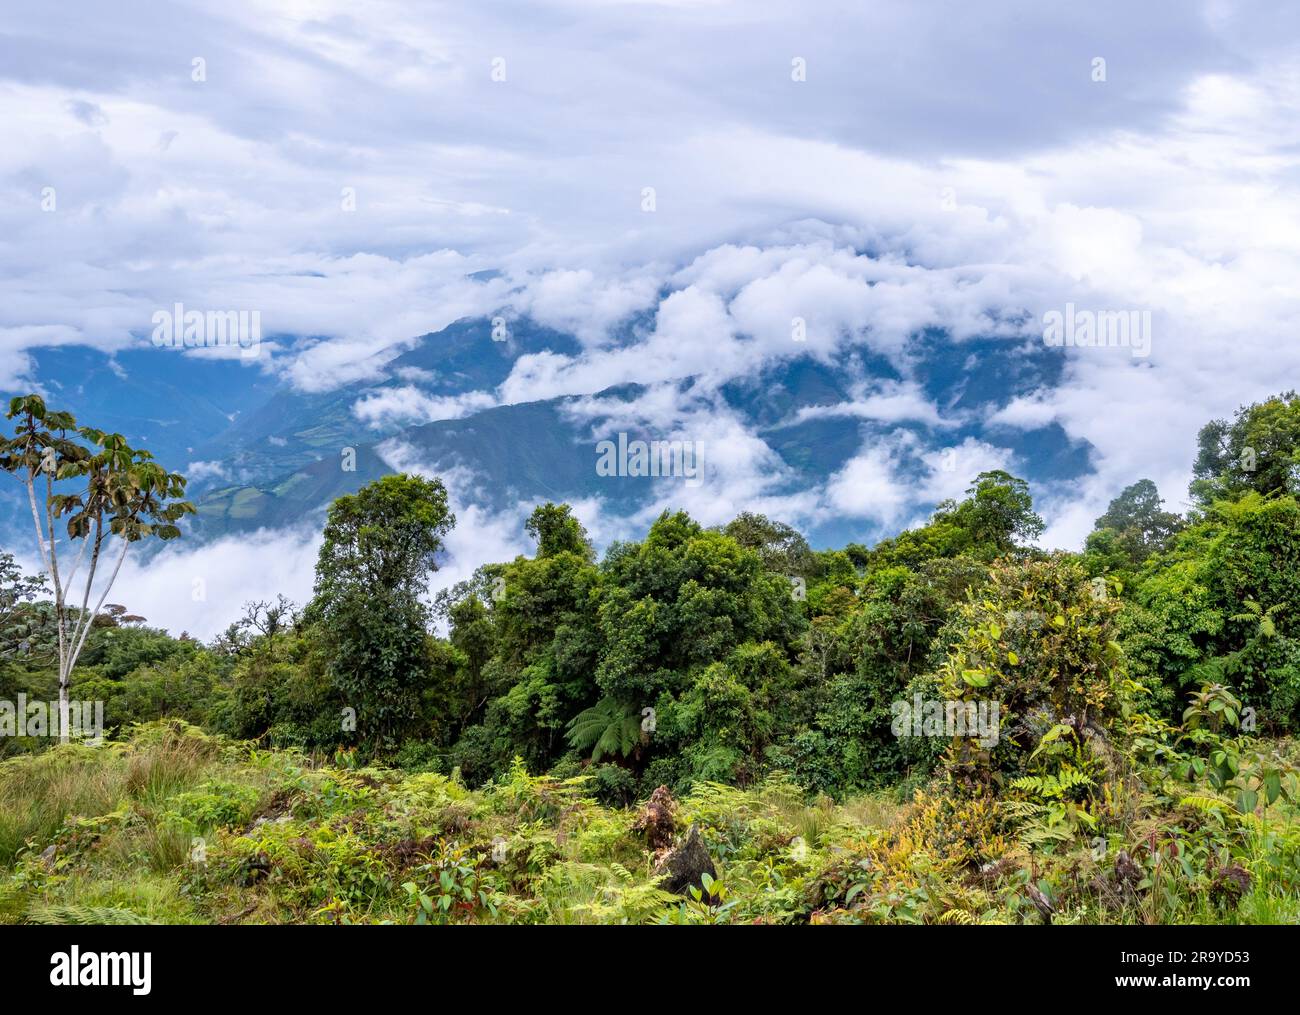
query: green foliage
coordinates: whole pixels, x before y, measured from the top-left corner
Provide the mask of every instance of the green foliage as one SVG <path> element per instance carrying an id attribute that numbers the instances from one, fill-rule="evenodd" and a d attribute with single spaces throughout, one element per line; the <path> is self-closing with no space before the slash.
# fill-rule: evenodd
<path id="1" fill-rule="evenodd" d="M 1166 683 L 1174 688 L 1211 681 L 1225 682 L 1244 698 L 1266 728 L 1292 731 L 1300 720 L 1300 555 L 1300 505 L 1291 497 L 1265 499 L 1250 491 L 1236 501 L 1219 501 L 1176 538 L 1169 551 L 1150 558 L 1139 577 L 1133 594 L 1157 624 L 1164 649 L 1152 662 Z"/>
<path id="2" fill-rule="evenodd" d="M 548 502 L 535 509 L 525 525 L 526 530 L 537 542 L 537 556 L 548 557 L 561 553 L 572 553 L 584 559 L 590 559 L 594 554 L 585 529 L 572 514 L 569 506 Z"/>
<path id="3" fill-rule="evenodd" d="M 472 858 L 468 849 L 455 843 L 441 842 L 428 862 L 412 869 L 413 879 L 402 884 L 415 914 L 415 924 L 463 922 L 476 922 L 481 918 L 496 918 L 503 900 L 503 879 L 484 867 L 484 857 Z"/>
<path id="4" fill-rule="evenodd" d="M 572 745 L 583 752 L 590 751 L 592 762 L 599 762 L 603 756 L 618 756 L 627 758 L 639 743 L 641 719 L 634 708 L 623 705 L 611 698 L 606 698 L 577 715 L 569 723 L 567 736 Z"/>
<path id="5" fill-rule="evenodd" d="M 96 906 L 56 905 L 39 908 L 28 915 L 29 923 L 40 925 L 88 926 L 121 925 L 146 925 L 153 922 L 145 916 L 128 910 Z"/>
<path id="6" fill-rule="evenodd" d="M 862 554 L 870 570 L 898 566 L 914 567 L 933 558 L 964 555 L 987 561 L 1005 554 L 1017 552 L 1043 532 L 1045 522 L 1033 510 L 1032 498 L 1026 481 L 1000 469 L 979 474 L 961 502 L 946 501 L 938 505 L 929 524 L 883 541 L 870 552 Z"/>
<path id="7" fill-rule="evenodd" d="M 182 498 L 188 481 L 178 473 L 170 473 L 153 461 L 151 452 L 130 448 L 124 437 L 77 424 L 71 413 L 49 410 L 39 395 L 12 398 L 6 418 L 16 421 L 13 437 L 0 437 L 0 470 L 16 476 L 25 487 L 36 530 L 38 556 L 53 589 L 53 623 L 56 633 L 61 742 L 67 742 L 70 731 L 67 724 L 69 686 L 74 669 L 130 546 L 153 536 L 165 542 L 182 535 L 177 523 L 196 509 Z M 72 584 L 79 576 L 82 584 L 76 589 Z M 94 591 L 98 590 L 98 600 L 91 606 Z"/>
<path id="8" fill-rule="evenodd" d="M 1019 776 L 1004 799 L 923 793 L 903 808 L 872 796 L 837 804 L 774 776 L 745 789 L 707 782 L 675 804 L 680 830 L 695 824 L 718 872 L 681 897 L 664 892 L 631 810 L 604 809 L 583 795 L 584 781 L 530 774 L 518 763 L 503 781 L 477 792 L 436 773 L 405 775 L 379 767 L 346 772 L 290 752 L 254 751 L 172 724 L 139 728 L 130 740 L 95 749 L 72 745 L 0 764 L 0 816 L 35 789 L 43 800 L 76 798 L 75 816 L 31 833 L 0 874 L 0 921 L 41 923 L 302 922 L 331 923 L 1022 923 L 1042 920 L 1026 894 L 1030 885 L 1054 908 L 1053 922 L 1266 922 L 1293 914 L 1300 899 L 1300 837 L 1287 830 L 1297 813 L 1295 764 L 1233 728 L 1234 701 L 1221 689 L 1208 688 L 1189 703 L 1188 721 L 1179 727 L 1150 726 L 1134 735 L 1134 774 L 1090 779 L 1062 770 Z M 1096 798 L 1095 824 L 1049 823 L 1046 811 Z M 162 864 L 151 859 L 176 822 L 183 824 L 178 845 Z M 205 847 L 199 856 L 189 848 L 197 833 Z M 1138 792 L 1127 783 L 1133 777 L 1152 788 Z"/>
<path id="9" fill-rule="evenodd" d="M 1194 465 L 1191 492 L 1198 503 L 1207 507 L 1219 500 L 1235 500 L 1252 491 L 1263 495 L 1280 494 L 1300 495 L 1300 396 L 1291 391 L 1238 410 L 1233 421 L 1213 420 L 1203 427 L 1198 436 L 1198 453 Z"/>
<path id="10" fill-rule="evenodd" d="M 1088 537 L 1085 548 L 1085 567 L 1094 575 L 1116 572 L 1128 572 L 1140 566 L 1151 554 L 1167 547 L 1169 542 L 1185 525 L 1179 516 L 1162 509 L 1162 501 L 1154 482 L 1144 479 L 1124 489 L 1110 504 L 1105 514 L 1098 518 L 1093 532 Z"/>
<path id="11" fill-rule="evenodd" d="M 1114 639 L 1114 618 L 1120 603 L 1089 582 L 1077 562 L 1059 555 L 1045 560 L 993 565 L 989 582 L 960 609 L 958 623 L 965 634 L 951 649 L 939 674 L 939 696 L 946 701 L 997 704 L 999 728 L 995 744 L 985 744 L 967 736 L 955 736 L 944 761 L 958 784 L 982 787 L 1007 775 L 1030 774 L 1033 762 L 1044 754 L 1062 764 L 1081 764 L 1081 757 L 1103 752 L 1126 703 L 1122 649 Z"/>
<path id="12" fill-rule="evenodd" d="M 25 576 L 11 554 L 0 551 L 0 660 L 8 659 L 30 650 L 33 620 L 33 612 L 28 604 L 47 588 L 43 576 Z"/>
<path id="13" fill-rule="evenodd" d="M 782 575 L 809 578 L 819 577 L 823 571 L 823 565 L 802 534 L 787 524 L 769 519 L 762 515 L 749 512 L 744 512 L 720 530 L 744 548 L 755 551 L 766 568 Z"/>
<path id="14" fill-rule="evenodd" d="M 444 535 L 454 524 L 441 481 L 397 474 L 373 482 L 354 495 L 338 498 L 330 508 L 317 565 L 315 598 L 308 611 L 311 619 L 319 619 L 333 684 L 357 719 L 357 733 L 375 749 L 394 750 L 419 716 L 420 689 L 427 679 L 432 665 L 427 635 L 428 610 L 422 599 Z"/>
<path id="15" fill-rule="evenodd" d="M 871 547 L 813 550 L 795 529 L 755 514 L 707 530 L 682 512 L 661 514 L 642 540 L 612 544 L 599 562 L 568 505 L 544 503 L 527 520 L 537 553 L 484 565 L 435 601 L 447 636 L 433 636 L 423 591 L 452 520 L 441 483 L 393 475 L 332 506 L 309 608 L 256 602 L 210 647 L 150 629 L 119 606 L 95 612 L 71 686 L 78 697 L 105 701 L 111 744 L 99 749 L 8 738 L 0 780 L 0 921 L 141 918 L 156 922 L 1025 923 L 1262 921 L 1300 919 L 1297 752 L 1288 738 L 1300 721 L 1300 507 L 1284 479 L 1294 460 L 1293 395 L 1248 409 L 1202 448 L 1206 498 L 1187 521 L 1165 511 L 1151 482 L 1134 483 L 1113 500 L 1081 554 L 1047 554 L 1026 545 L 1043 530 L 1024 481 L 1003 472 L 981 473 L 961 502 L 940 504 L 928 524 Z M 57 610 L 0 555 L 0 695 L 53 695 Z M 677 837 L 695 824 L 718 875 L 682 898 L 664 892 L 636 805 L 663 784 L 676 798 Z M 1236 476 L 1228 456 L 1257 440 L 1271 478 Z M 935 703 L 934 729 L 897 726 L 898 705 Z M 950 716 L 991 717 L 993 730 L 950 729 Z M 207 860 L 191 858 L 194 837 L 206 842 Z M 21 635 L 28 651 L 4 652 Z"/>

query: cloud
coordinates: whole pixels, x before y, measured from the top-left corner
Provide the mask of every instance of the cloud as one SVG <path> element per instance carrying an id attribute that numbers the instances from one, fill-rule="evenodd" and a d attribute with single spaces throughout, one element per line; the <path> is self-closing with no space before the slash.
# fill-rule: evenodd
<path id="1" fill-rule="evenodd" d="M 597 276 L 591 269 L 543 271 L 538 277 L 529 279 L 519 295 L 512 297 L 512 305 L 515 310 L 546 326 L 575 336 L 586 345 L 598 345 L 608 340 L 610 331 L 635 312 L 655 306 L 659 280 L 647 274 L 632 273 L 624 277 L 609 278 Z"/>
<path id="2" fill-rule="evenodd" d="M 577 336 L 581 352 L 521 355 L 499 389 L 446 402 L 426 394 L 416 374 L 356 402 L 359 417 L 377 425 L 456 416 L 479 406 L 569 395 L 594 428 L 633 414 L 662 432 L 703 434 L 723 483 L 673 495 L 710 518 L 756 504 L 809 519 L 831 510 L 894 524 L 957 482 L 931 462 L 955 426 L 982 423 L 982 440 L 953 445 L 976 464 L 1006 461 L 997 434 L 1054 425 L 1090 447 L 1095 473 L 1068 490 L 1042 488 L 1048 545 L 1077 545 L 1110 496 L 1146 475 L 1176 504 L 1184 497 L 1197 427 L 1272 392 L 1300 371 L 1292 324 L 1300 313 L 1300 61 L 1294 52 L 1300 9 L 1267 0 L 1027 7 L 1017 2 L 918 4 L 896 0 L 808 13 L 774 1 L 586 4 L 544 0 L 520 10 L 376 0 L 363 18 L 341 0 L 287 6 L 266 0 L 124 8 L 77 0 L 25 13 L 22 28 L 0 36 L 0 108 L 8 142 L 0 152 L 0 387 L 42 389 L 33 350 L 81 343 L 111 353 L 146 342 L 152 311 L 167 306 L 261 311 L 265 338 L 256 366 L 296 391 L 316 392 L 387 380 L 396 357 L 456 319 L 508 311 Z M 1137 362 L 1123 350 L 1060 350 L 1059 376 L 958 411 L 933 401 L 918 370 L 919 336 L 1037 346 L 1043 312 L 1066 305 L 1152 312 L 1152 356 Z M 836 416 L 927 432 L 926 443 L 875 437 L 821 489 L 796 489 L 766 443 L 728 412 L 720 391 L 801 355 L 834 365 L 851 389 L 847 402 L 804 410 L 801 419 Z M 648 389 L 632 409 L 590 396 L 628 382 Z"/>
<path id="3" fill-rule="evenodd" d="M 217 635 L 242 615 L 243 603 L 259 599 L 271 599 L 282 593 L 301 606 L 310 599 L 314 577 L 314 564 L 321 540 L 319 532 L 307 529 L 265 530 L 197 545 L 183 540 L 172 541 L 150 557 L 129 553 L 107 600 L 125 605 L 131 612 L 146 617 L 151 625 L 164 626 L 174 634 L 184 631 L 204 641 Z"/>
<path id="4" fill-rule="evenodd" d="M 432 396 L 412 385 L 383 388 L 368 393 L 352 405 L 352 413 L 358 419 L 377 429 L 458 418 L 496 404 L 492 395 L 484 392 L 472 392 L 456 396 Z"/>
<path id="5" fill-rule="evenodd" d="M 795 416 L 796 421 L 833 417 L 847 417 L 893 423 L 912 421 L 939 428 L 955 425 L 955 421 L 945 419 L 933 402 L 915 381 L 897 381 L 886 380 L 862 385 L 854 400 L 835 404 L 807 406 L 800 409 Z"/>
<path id="6" fill-rule="evenodd" d="M 83 100 L 69 100 L 66 105 L 69 113 L 78 121 L 88 127 L 100 127 L 108 124 L 108 119 L 101 108 L 94 103 Z"/>
<path id="7" fill-rule="evenodd" d="M 958 444 L 934 449 L 922 453 L 920 457 L 928 473 L 913 495 L 916 500 L 928 503 L 936 503 L 946 500 L 960 500 L 978 475 L 983 472 L 999 470 L 1014 471 L 1016 466 L 1014 455 L 1007 449 L 997 447 L 973 437 L 968 437 Z"/>
<path id="8" fill-rule="evenodd" d="M 194 461 L 187 465 L 184 473 L 190 482 L 197 483 L 211 479 L 228 480 L 230 476 L 227 466 L 219 461 Z"/>
<path id="9" fill-rule="evenodd" d="M 826 502 L 831 510 L 852 518 L 866 518 L 878 523 L 889 524 L 898 520 L 910 500 L 905 484 L 897 472 L 895 457 L 891 449 L 885 444 L 871 444 L 866 446 L 841 469 L 830 478 L 825 491 Z"/>

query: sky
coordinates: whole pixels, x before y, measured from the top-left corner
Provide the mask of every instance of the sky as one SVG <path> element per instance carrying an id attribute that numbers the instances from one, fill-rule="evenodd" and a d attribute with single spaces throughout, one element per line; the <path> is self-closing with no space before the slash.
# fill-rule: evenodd
<path id="1" fill-rule="evenodd" d="M 800 352 L 831 357 L 851 341 L 905 365 L 918 330 L 939 326 L 953 343 L 991 334 L 1042 342 L 1044 314 L 1066 308 L 1150 315 L 1149 356 L 1113 349 L 1071 349 L 1059 384 L 1020 395 L 989 421 L 1031 428 L 1053 421 L 1094 448 L 1095 472 L 1068 489 L 1043 490 L 1044 545 L 1077 548 L 1110 498 L 1139 476 L 1153 479 L 1173 509 L 1184 507 L 1195 436 L 1202 423 L 1296 383 L 1300 261 L 1300 6 L 1266 2 L 809 2 L 654 0 L 472 4 L 231 0 L 227 2 L 6 4 L 0 22 L 0 388 L 37 386 L 31 350 L 74 343 L 112 352 L 144 342 L 157 306 L 258 307 L 271 340 L 257 367 L 306 392 L 384 376 L 387 363 L 418 336 L 501 304 L 580 339 L 580 354 L 522 356 L 503 385 L 454 405 L 410 392 L 359 411 L 429 420 L 492 404 L 591 392 L 629 380 L 649 386 L 638 418 L 727 436 L 730 499 L 698 510 L 756 506 L 798 523 L 830 510 L 901 528 L 922 496 L 949 492 L 938 467 L 922 492 L 901 479 L 903 458 L 935 454 L 899 439 L 868 445 L 821 489 L 797 497 L 769 497 L 770 450 L 737 426 L 710 392 Z M 200 574 L 212 589 L 309 594 L 313 538 L 293 531 L 176 551 L 148 565 L 129 559 L 115 594 L 152 619 L 211 635 L 237 611 L 177 602 L 176 583 Z M 527 549 L 516 519 L 477 514 L 466 483 L 452 485 L 462 519 L 443 579 Z M 852 402 L 829 410 L 884 421 L 949 419 L 914 384 L 863 381 Z M 645 519 L 607 519 L 595 504 L 578 506 L 594 535 L 624 536 Z M 976 442 L 960 449 L 969 466 L 1012 464 L 1003 448 Z M 793 318 L 806 320 L 807 342 L 791 345 Z M 674 381 L 698 379 L 688 400 Z M 649 322 L 626 341 L 627 321 Z"/>

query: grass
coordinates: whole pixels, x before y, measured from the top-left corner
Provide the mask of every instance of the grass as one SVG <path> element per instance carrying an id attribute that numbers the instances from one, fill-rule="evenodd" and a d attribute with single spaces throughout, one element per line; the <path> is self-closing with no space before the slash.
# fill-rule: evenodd
<path id="1" fill-rule="evenodd" d="M 849 799 L 810 798 L 780 777 L 745 789 L 705 782 L 677 800 L 678 831 L 696 823 L 715 865 L 723 903 L 664 894 L 653 875 L 654 858 L 634 826 L 637 810 L 602 807 L 588 797 L 585 781 L 531 775 L 521 769 L 483 790 L 469 790 L 451 777 L 378 768 L 342 769 L 287 751 L 262 751 L 212 738 L 180 722 L 141 726 L 128 741 L 95 748 L 70 745 L 0 763 L 0 923 L 566 923 L 1041 922 L 1025 893 L 1031 875 L 1055 902 L 1054 922 L 1295 923 L 1300 917 L 1300 839 L 1293 811 L 1275 805 L 1263 818 L 1244 821 L 1241 834 L 1214 844 L 1216 860 L 1187 874 L 1164 841 L 1151 855 L 1164 879 L 1159 886 L 1120 891 L 1108 880 L 1121 842 L 1098 861 L 1085 839 L 1031 851 L 1016 837 L 996 804 L 967 804 L 925 794 L 905 805 L 886 792 Z M 1249 887 L 1226 903 L 1213 875 L 1227 861 L 1249 870 Z M 1183 813 L 1179 841 L 1191 847 L 1205 838 Z M 1141 860 L 1141 841 L 1126 848 Z"/>
<path id="2" fill-rule="evenodd" d="M 131 743 L 98 748 L 77 744 L 59 745 L 42 754 L 26 755 L 4 762 L 4 777 L 0 781 L 0 865 L 10 865 L 28 840 L 49 843 L 71 816 L 93 817 L 109 814 L 128 804 L 155 805 L 193 783 L 219 750 L 218 744 L 193 728 L 176 726 L 150 730 Z"/>

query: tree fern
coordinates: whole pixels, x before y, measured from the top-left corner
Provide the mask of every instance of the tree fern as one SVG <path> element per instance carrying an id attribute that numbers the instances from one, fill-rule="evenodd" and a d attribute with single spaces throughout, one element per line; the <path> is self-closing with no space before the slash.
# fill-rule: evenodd
<path id="1" fill-rule="evenodd" d="M 640 742 L 640 718 L 634 710 L 611 698 L 606 698 L 577 715 L 568 725 L 567 738 L 572 745 L 580 750 L 592 750 L 591 761 L 599 761 L 603 756 L 617 754 L 626 758 Z"/>

